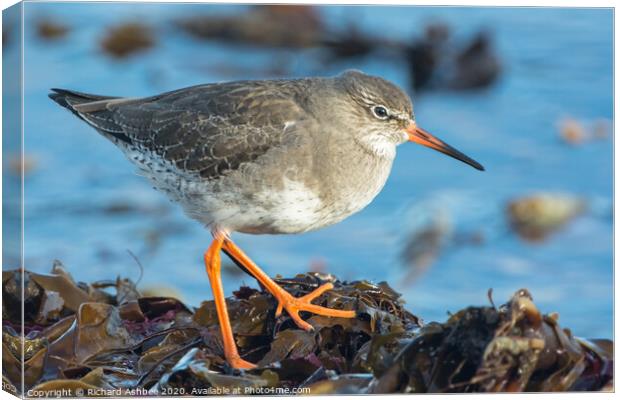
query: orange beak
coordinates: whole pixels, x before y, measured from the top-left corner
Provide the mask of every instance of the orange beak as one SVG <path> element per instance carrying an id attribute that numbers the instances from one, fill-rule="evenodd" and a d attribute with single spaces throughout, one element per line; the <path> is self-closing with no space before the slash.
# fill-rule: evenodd
<path id="1" fill-rule="evenodd" d="M 409 137 L 409 141 L 414 142 L 438 151 L 463 162 L 481 171 L 484 171 L 484 167 L 474 160 L 452 147 L 416 125 L 412 121 L 406 129 L 406 131 Z"/>

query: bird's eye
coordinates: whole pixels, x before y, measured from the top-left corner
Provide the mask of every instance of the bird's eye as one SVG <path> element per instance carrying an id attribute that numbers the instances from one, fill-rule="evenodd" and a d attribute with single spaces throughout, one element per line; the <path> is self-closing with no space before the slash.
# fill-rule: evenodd
<path id="1" fill-rule="evenodd" d="M 389 116 L 388 112 L 386 108 L 382 106 L 376 106 L 372 108 L 372 111 L 375 117 L 377 117 L 379 119 L 384 120 L 388 118 Z"/>

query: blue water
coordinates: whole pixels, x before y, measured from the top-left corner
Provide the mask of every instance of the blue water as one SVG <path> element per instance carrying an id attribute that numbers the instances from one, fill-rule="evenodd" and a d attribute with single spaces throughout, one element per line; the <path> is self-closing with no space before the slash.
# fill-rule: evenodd
<path id="1" fill-rule="evenodd" d="M 335 226 L 299 236 L 234 236 L 238 243 L 270 274 L 294 275 L 318 263 L 343 279 L 386 280 L 402 293 L 412 311 L 428 321 L 446 318 L 446 313 L 470 304 L 488 304 L 487 289 L 493 287 L 495 303 L 505 302 L 514 291 L 526 286 L 543 312 L 559 311 L 561 323 L 578 335 L 609 338 L 612 334 L 613 263 L 612 259 L 612 140 L 606 139 L 573 148 L 558 140 L 557 122 L 567 115 L 581 120 L 612 119 L 612 10 L 589 9 L 361 7 L 324 7 L 319 10 L 331 26 L 340 27 L 348 21 L 358 22 L 364 31 L 403 40 L 419 35 L 427 23 L 440 20 L 450 25 L 455 38 L 464 40 L 481 28 L 490 29 L 505 70 L 499 82 L 488 89 L 476 93 L 432 92 L 413 97 L 419 124 L 483 163 L 488 170 L 482 173 L 432 151 L 412 145 L 401 145 L 391 176 L 382 193 L 362 212 Z M 61 259 L 76 279 L 87 281 L 125 276 L 136 279 L 140 271 L 125 249 L 133 250 L 144 266 L 143 286 L 163 285 L 176 288 L 184 300 L 194 305 L 211 295 L 201 258 L 211 235 L 137 175 L 119 151 L 83 123 L 46 98 L 53 86 L 109 95 L 140 96 L 211 81 L 266 77 L 244 68 L 222 71 L 221 65 L 269 67 L 276 58 L 291 68 L 291 76 L 332 75 L 346 68 L 357 68 L 389 79 L 406 88 L 410 87 L 405 64 L 377 56 L 325 66 L 315 51 L 265 50 L 247 46 L 197 41 L 171 27 L 172 18 L 197 14 L 243 11 L 243 7 L 167 4 L 82 4 L 26 3 L 25 56 L 25 150 L 37 166 L 25 179 L 25 267 L 38 271 L 48 271 L 54 259 Z M 543 243 L 533 244 L 520 240 L 506 229 L 504 209 L 507 199 L 539 191 L 565 192 L 583 196 L 591 205 L 589 212 Z M 436 211 L 448 216 L 455 231 L 480 231 L 487 237 L 484 245 L 449 247 L 418 280 L 407 283 L 408 270 L 399 259 L 406 236 Z M 124 61 L 115 61 L 99 52 L 98 43 L 108 26 L 135 19 L 157 26 L 158 45 L 151 50 Z M 53 16 L 72 26 L 67 39 L 52 43 L 37 39 L 33 24 L 40 16 Z M 141 208 L 136 212 L 110 215 L 100 211 L 108 205 L 126 202 Z M 246 275 L 225 274 L 224 284 L 228 294 L 242 282 L 254 284 Z M 14 44 L 7 51 L 18 51 Z"/>

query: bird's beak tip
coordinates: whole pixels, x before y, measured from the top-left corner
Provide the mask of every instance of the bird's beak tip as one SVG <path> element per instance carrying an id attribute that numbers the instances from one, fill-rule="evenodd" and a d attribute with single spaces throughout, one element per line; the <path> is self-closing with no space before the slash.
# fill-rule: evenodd
<path id="1" fill-rule="evenodd" d="M 412 121 L 406 129 L 405 129 L 409 137 L 409 141 L 420 144 L 438 151 L 465 163 L 480 171 L 485 171 L 484 166 L 449 145 L 418 126 Z"/>

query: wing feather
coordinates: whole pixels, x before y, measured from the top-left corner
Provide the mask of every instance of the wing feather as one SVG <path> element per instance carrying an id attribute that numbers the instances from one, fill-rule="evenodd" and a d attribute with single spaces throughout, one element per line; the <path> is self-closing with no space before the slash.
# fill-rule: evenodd
<path id="1" fill-rule="evenodd" d="M 148 151 L 175 165 L 182 170 L 199 174 L 204 178 L 213 179 L 239 168 L 242 164 L 253 161 L 266 154 L 270 149 L 283 143 L 291 122 L 303 119 L 303 109 L 297 101 L 299 95 L 289 81 L 283 81 L 279 87 L 257 81 L 233 82 L 233 83 L 196 86 L 142 99 L 103 99 L 93 96 L 96 100 L 70 105 L 79 116 L 102 133 L 108 133 L 144 151 Z"/>

